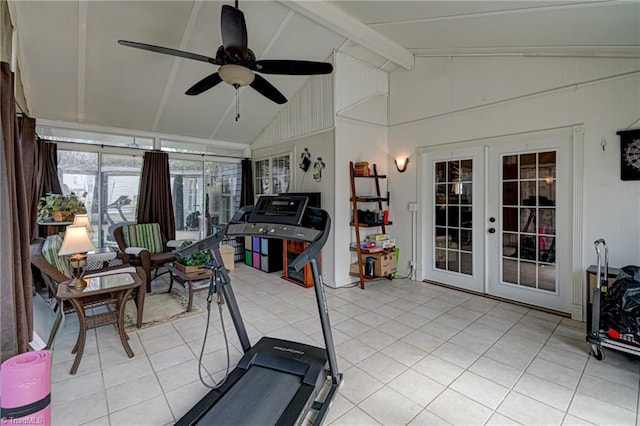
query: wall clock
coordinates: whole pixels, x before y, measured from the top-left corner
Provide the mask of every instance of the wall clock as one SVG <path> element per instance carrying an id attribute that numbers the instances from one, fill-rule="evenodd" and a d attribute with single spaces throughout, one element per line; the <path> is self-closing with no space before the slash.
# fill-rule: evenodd
<path id="1" fill-rule="evenodd" d="M 621 131 L 617 132 L 621 139 L 621 180 L 640 180 L 640 129 Z"/>

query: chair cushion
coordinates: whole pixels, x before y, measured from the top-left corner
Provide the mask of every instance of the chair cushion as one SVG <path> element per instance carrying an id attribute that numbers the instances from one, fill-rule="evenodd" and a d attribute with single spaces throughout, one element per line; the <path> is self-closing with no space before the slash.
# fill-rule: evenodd
<path id="1" fill-rule="evenodd" d="M 164 250 L 159 223 L 151 223 L 149 224 L 145 224 L 127 225 L 122 227 L 123 238 L 127 247 L 141 247 L 147 249 L 150 254 L 162 253 Z"/>
<path id="2" fill-rule="evenodd" d="M 47 237 L 42 246 L 42 256 L 53 266 L 66 276 L 70 278 L 72 277 L 72 269 L 67 257 L 65 256 L 59 256 L 58 254 L 62 245 L 62 238 L 56 234 Z"/>

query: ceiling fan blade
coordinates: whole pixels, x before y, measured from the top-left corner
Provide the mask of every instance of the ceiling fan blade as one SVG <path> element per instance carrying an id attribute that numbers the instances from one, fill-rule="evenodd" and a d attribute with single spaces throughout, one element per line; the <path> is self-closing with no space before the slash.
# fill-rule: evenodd
<path id="1" fill-rule="evenodd" d="M 287 102 L 287 100 L 281 92 L 265 79 L 259 75 L 256 74 L 254 79 L 250 86 L 258 92 L 269 99 L 278 104 L 283 104 Z"/>
<path id="2" fill-rule="evenodd" d="M 215 72 L 196 83 L 184 93 L 187 95 L 192 95 L 190 96 L 198 95 L 210 89 L 220 83 L 222 80 L 218 73 Z"/>
<path id="3" fill-rule="evenodd" d="M 247 32 L 245 19 L 242 11 L 234 7 L 227 5 L 223 5 L 221 16 L 221 30 L 223 46 L 228 55 L 235 59 L 237 58 L 243 60 L 247 58 Z"/>
<path id="4" fill-rule="evenodd" d="M 205 62 L 217 65 L 220 65 L 215 58 L 208 57 L 206 56 L 184 51 L 163 47 L 142 43 L 123 40 L 118 40 L 119 44 L 124 46 L 136 48 L 158 53 L 159 53 L 190 59 Z"/>
<path id="5" fill-rule="evenodd" d="M 323 62 L 304 61 L 298 60 L 257 60 L 255 71 L 267 74 L 301 75 L 307 75 L 328 74 L 332 72 L 333 68 L 332 64 Z"/>

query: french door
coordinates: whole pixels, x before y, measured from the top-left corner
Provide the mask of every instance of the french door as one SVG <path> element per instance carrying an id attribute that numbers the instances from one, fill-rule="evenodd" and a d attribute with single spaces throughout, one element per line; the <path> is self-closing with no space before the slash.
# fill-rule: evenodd
<path id="1" fill-rule="evenodd" d="M 426 175 L 430 177 L 431 183 L 428 187 L 426 199 L 425 213 L 427 226 L 426 251 L 428 260 L 426 270 L 428 279 L 479 292 L 484 292 L 483 240 L 482 235 L 484 208 L 483 184 L 484 176 L 484 155 L 482 147 L 430 153 L 427 160 Z"/>
<path id="2" fill-rule="evenodd" d="M 426 187 L 424 203 L 425 218 L 424 273 L 426 279 L 559 311 L 570 312 L 572 299 L 571 244 L 572 225 L 571 220 L 571 136 L 554 134 L 548 137 L 526 138 L 519 140 L 486 140 L 471 148 L 428 152 L 425 156 L 425 179 Z"/>

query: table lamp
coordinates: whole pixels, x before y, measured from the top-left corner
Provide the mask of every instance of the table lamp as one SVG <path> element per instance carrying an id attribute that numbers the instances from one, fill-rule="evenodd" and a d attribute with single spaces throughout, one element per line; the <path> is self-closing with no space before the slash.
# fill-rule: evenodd
<path id="1" fill-rule="evenodd" d="M 73 225 L 81 225 L 86 227 L 88 233 L 90 234 L 93 230 L 91 224 L 90 219 L 88 214 L 76 214 L 73 221 Z"/>
<path id="2" fill-rule="evenodd" d="M 58 254 L 61 256 L 70 255 L 68 259 L 73 269 L 73 279 L 68 287 L 82 287 L 86 286 L 86 282 L 80 277 L 79 270 L 86 264 L 86 252 L 96 249 L 90 239 L 85 225 L 71 225 L 66 228 L 62 245 Z"/>

